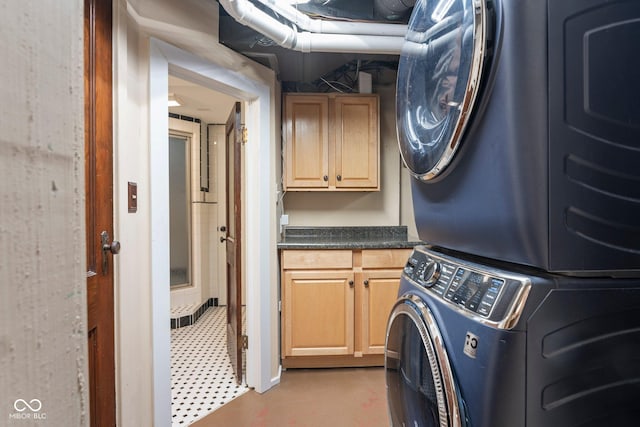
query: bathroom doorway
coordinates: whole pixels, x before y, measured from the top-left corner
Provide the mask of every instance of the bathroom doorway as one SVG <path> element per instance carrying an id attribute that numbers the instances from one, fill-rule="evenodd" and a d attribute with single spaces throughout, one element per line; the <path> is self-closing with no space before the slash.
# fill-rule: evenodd
<path id="1" fill-rule="evenodd" d="M 170 212 L 171 324 L 172 328 L 181 327 L 195 323 L 201 314 L 212 306 L 224 306 L 226 302 L 226 277 L 224 271 L 226 260 L 224 245 L 220 240 L 225 230 L 226 195 L 224 129 L 225 115 L 217 112 L 230 110 L 234 103 L 235 99 L 179 77 L 169 75 L 169 136 Z"/>
<path id="2" fill-rule="evenodd" d="M 181 425 L 207 414 L 248 390 L 245 379 L 236 380 L 227 351 L 226 326 L 228 298 L 227 287 L 227 259 L 225 247 L 229 224 L 226 217 L 229 186 L 226 171 L 225 125 L 228 113 L 235 105 L 235 99 L 184 79 L 169 75 L 169 99 L 175 106 L 169 108 L 169 156 L 170 198 L 171 334 L 172 425 Z"/>

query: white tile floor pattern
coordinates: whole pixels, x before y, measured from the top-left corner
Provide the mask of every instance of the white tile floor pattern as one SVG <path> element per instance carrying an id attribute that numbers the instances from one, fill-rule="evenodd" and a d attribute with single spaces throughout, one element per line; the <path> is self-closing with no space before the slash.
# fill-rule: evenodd
<path id="1" fill-rule="evenodd" d="M 226 307 L 210 307 L 194 325 L 171 330 L 171 359 L 172 427 L 187 426 L 249 390 L 246 386 L 237 385 L 227 353 L 226 340 Z"/>

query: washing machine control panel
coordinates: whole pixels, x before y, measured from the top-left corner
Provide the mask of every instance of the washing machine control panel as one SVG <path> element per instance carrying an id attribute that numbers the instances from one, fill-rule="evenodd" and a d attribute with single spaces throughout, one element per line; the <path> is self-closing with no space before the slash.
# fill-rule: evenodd
<path id="1" fill-rule="evenodd" d="M 458 267 L 444 295 L 445 299 L 451 301 L 483 316 L 488 317 L 494 306 L 505 282 L 505 280 L 460 267 Z"/>
<path id="2" fill-rule="evenodd" d="M 425 247 L 419 246 L 413 251 L 403 271 L 403 276 L 415 285 L 425 289 L 453 305 L 464 311 L 489 320 L 501 322 L 513 315 L 513 310 L 517 310 L 521 298 L 526 298 L 529 287 L 529 280 L 525 277 L 444 255 Z"/>

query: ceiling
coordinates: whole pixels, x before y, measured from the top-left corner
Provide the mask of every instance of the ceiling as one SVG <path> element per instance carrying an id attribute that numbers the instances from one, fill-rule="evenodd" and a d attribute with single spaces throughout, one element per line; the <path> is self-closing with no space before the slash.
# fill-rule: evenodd
<path id="1" fill-rule="evenodd" d="M 181 100 L 182 106 L 178 107 L 170 107 L 168 112 L 201 119 L 203 123 L 213 124 L 225 124 L 233 105 L 236 100 L 232 97 L 188 81 L 169 75 L 169 93 L 172 93 Z"/>

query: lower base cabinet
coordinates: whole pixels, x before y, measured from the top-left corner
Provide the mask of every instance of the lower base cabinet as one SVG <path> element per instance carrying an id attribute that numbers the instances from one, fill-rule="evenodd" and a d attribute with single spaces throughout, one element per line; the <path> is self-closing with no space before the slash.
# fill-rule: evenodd
<path id="1" fill-rule="evenodd" d="M 382 366 L 383 362 L 384 343 L 388 316 L 396 299 L 402 270 L 410 253 L 410 249 L 366 249 L 362 250 L 285 250 L 281 251 L 282 285 L 281 289 L 282 299 L 282 367 Z"/>

